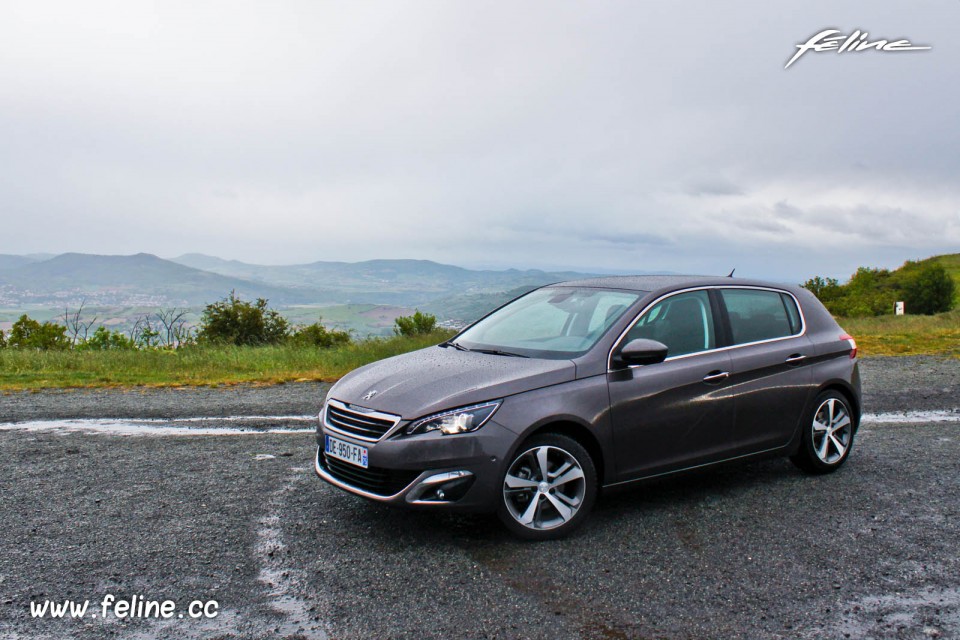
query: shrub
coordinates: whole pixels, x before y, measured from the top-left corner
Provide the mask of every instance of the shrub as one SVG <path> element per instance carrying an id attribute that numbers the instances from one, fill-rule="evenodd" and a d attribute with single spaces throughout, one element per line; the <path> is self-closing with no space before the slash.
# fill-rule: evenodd
<path id="1" fill-rule="evenodd" d="M 894 271 L 861 267 L 851 277 L 848 283 L 840 286 L 835 279 L 816 277 L 809 280 L 802 285 L 813 292 L 834 315 L 849 317 L 862 317 L 892 314 L 895 302 L 901 300 L 905 302 L 907 313 L 930 315 L 936 313 L 948 311 L 952 308 L 955 283 L 942 265 L 935 263 L 921 263 L 908 261 L 900 268 Z"/>
<path id="2" fill-rule="evenodd" d="M 955 283 L 942 265 L 935 263 L 929 263 L 911 268 L 909 262 L 904 268 L 901 280 L 902 296 L 907 313 L 913 313 L 929 315 L 947 311 L 952 308 Z"/>
<path id="3" fill-rule="evenodd" d="M 294 344 L 322 348 L 330 348 L 350 343 L 351 339 L 349 332 L 327 328 L 319 322 L 313 324 L 299 327 L 293 332 L 290 338 Z"/>
<path id="4" fill-rule="evenodd" d="M 6 347 L 6 340 L 4 331 L 0 328 L 0 348 Z"/>
<path id="5" fill-rule="evenodd" d="M 66 327 L 48 321 L 41 324 L 24 314 L 13 324 L 9 338 L 9 345 L 18 348 L 30 348 L 43 350 L 64 349 L 70 346 L 70 341 L 66 336 Z"/>
<path id="6" fill-rule="evenodd" d="M 119 331 L 111 331 L 104 326 L 99 326 L 88 339 L 80 343 L 77 348 L 83 350 L 95 350 L 99 351 L 114 350 L 130 350 L 136 348 L 136 342 Z"/>
<path id="7" fill-rule="evenodd" d="M 267 300 L 260 298 L 253 303 L 240 300 L 232 290 L 229 296 L 215 303 L 207 305 L 202 315 L 198 340 L 204 342 L 231 344 L 239 346 L 250 345 L 275 344 L 284 340 L 289 334 L 289 324 L 278 312 L 267 307 Z"/>
<path id="8" fill-rule="evenodd" d="M 395 319 L 394 333 L 398 335 L 410 336 L 426 334 L 432 332 L 436 327 L 436 316 L 429 314 L 424 314 L 418 310 L 411 316 L 402 316 Z"/>

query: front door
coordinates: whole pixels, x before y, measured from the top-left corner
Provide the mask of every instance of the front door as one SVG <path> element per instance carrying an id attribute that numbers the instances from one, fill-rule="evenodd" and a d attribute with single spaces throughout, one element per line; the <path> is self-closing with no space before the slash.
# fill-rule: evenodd
<path id="1" fill-rule="evenodd" d="M 613 370 L 608 373 L 608 380 L 618 480 L 623 481 L 689 467 L 723 458 L 731 447 L 734 412 L 734 402 L 729 383 L 730 357 L 726 351 L 717 351 L 715 324 L 709 297 L 706 289 L 675 294 L 655 304 L 632 327 L 619 346 L 637 338 L 658 340 L 668 347 L 667 359 L 661 363 Z"/>

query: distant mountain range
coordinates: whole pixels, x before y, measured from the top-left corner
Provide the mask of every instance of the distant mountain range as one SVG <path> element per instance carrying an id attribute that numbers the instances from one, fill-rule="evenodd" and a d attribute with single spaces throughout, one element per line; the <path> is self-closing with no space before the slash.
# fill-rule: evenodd
<path id="1" fill-rule="evenodd" d="M 374 260 L 356 263 L 326 262 L 284 266 L 257 265 L 200 254 L 188 254 L 169 260 L 145 253 L 123 256 L 113 256 L 68 253 L 55 256 L 0 255 L 0 308 L 39 305 L 63 306 L 85 300 L 88 304 L 106 306 L 199 306 L 222 298 L 234 289 L 243 298 L 267 297 L 274 306 L 360 303 L 434 307 L 443 301 L 453 304 L 465 303 L 472 307 L 489 296 L 500 299 L 508 292 L 533 288 L 544 284 L 592 275 L 578 272 L 548 272 L 537 270 L 472 270 L 425 260 Z"/>

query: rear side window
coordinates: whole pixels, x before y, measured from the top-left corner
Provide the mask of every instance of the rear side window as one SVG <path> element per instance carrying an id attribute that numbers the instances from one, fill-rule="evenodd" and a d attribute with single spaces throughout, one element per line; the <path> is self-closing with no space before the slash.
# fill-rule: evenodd
<path id="1" fill-rule="evenodd" d="M 713 318 L 708 293 L 702 290 L 678 294 L 665 299 L 650 308 L 630 330 L 627 335 L 627 341 L 639 338 L 654 339 L 668 346 L 668 357 L 681 355 L 713 349 L 716 345 Z"/>
<path id="2" fill-rule="evenodd" d="M 799 312 L 792 298 L 788 295 L 773 291 L 746 289 L 721 289 L 721 295 L 727 309 L 732 332 L 734 345 L 790 336 L 799 333 L 801 327 Z"/>
<path id="3" fill-rule="evenodd" d="M 802 327 L 801 317 L 795 301 L 790 295 L 781 292 L 780 295 L 788 316 L 792 334 L 796 334 L 800 332 Z"/>

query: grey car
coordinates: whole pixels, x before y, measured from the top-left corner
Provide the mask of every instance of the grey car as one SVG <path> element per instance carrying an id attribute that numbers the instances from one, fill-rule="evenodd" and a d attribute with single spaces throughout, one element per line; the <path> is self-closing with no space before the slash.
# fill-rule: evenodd
<path id="1" fill-rule="evenodd" d="M 327 483 L 370 500 L 408 507 L 497 513 L 509 530 L 526 539 L 549 539 L 567 534 L 585 521 L 601 489 L 730 461 L 787 455 L 807 473 L 836 471 L 849 456 L 862 411 L 856 343 L 806 289 L 737 278 L 658 276 L 619 276 L 571 281 L 539 288 L 504 305 L 440 345 L 376 362 L 351 372 L 330 389 L 320 416 L 315 471 Z"/>

